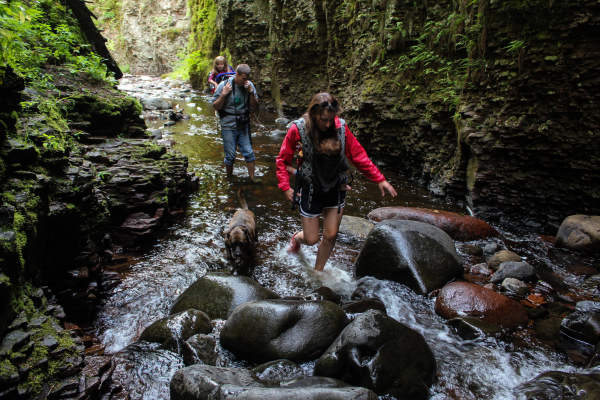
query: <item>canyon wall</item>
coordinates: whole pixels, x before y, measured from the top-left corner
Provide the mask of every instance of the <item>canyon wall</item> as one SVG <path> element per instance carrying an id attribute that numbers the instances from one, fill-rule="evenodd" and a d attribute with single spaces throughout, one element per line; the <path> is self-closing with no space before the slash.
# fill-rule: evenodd
<path id="1" fill-rule="evenodd" d="M 595 1 L 512 0 L 500 2 L 489 0 L 424 2 L 377 0 L 366 2 L 342 0 L 289 2 L 276 0 L 227 1 L 199 1 L 191 14 L 205 14 L 210 7 L 216 8 L 216 32 L 211 37 L 213 53 L 230 53 L 232 64 L 247 62 L 253 69 L 252 77 L 269 107 L 292 118 L 302 113 L 313 93 L 327 89 L 339 97 L 345 111 L 343 115 L 373 158 L 427 186 L 433 192 L 468 204 L 477 214 L 493 220 L 512 219 L 531 229 L 553 233 L 564 217 L 574 213 L 598 214 L 600 210 L 600 117 L 597 111 L 600 101 L 600 5 Z"/>

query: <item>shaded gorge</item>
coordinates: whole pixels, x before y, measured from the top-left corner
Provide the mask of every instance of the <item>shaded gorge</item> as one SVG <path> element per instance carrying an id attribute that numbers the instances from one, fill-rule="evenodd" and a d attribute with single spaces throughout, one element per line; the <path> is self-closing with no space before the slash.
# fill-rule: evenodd
<path id="1" fill-rule="evenodd" d="M 530 285 L 530 293 L 541 293 L 544 304 L 532 304 L 528 309 L 529 323 L 515 331 L 498 331 L 494 334 L 469 335 L 434 312 L 437 291 L 422 296 L 401 283 L 372 277 L 357 278 L 354 264 L 365 240 L 342 232 L 323 273 L 312 270 L 317 248 L 304 246 L 300 255 L 289 255 L 286 251 L 290 236 L 301 226 L 298 211 L 293 211 L 278 187 L 275 175 L 275 159 L 285 132 L 285 125 L 277 124 L 273 115 L 261 115 L 253 121 L 253 144 L 257 159 L 256 175 L 262 179 L 261 185 L 248 182 L 244 161 L 237 155 L 233 180 L 227 180 L 222 165 L 222 142 L 217 126 L 217 119 L 207 97 L 179 83 L 156 78 L 126 76 L 120 83 L 121 89 L 142 100 L 146 107 L 144 114 L 148 127 L 159 144 L 167 144 L 188 157 L 190 169 L 199 177 L 199 190 L 191 196 L 185 215 L 144 254 L 133 256 L 123 263 L 106 267 L 104 287 L 108 287 L 95 322 L 95 329 L 105 355 L 112 355 L 110 370 L 101 390 L 114 398 L 126 394 L 133 399 L 169 398 L 169 383 L 176 371 L 184 367 L 184 357 L 158 344 L 140 340 L 140 336 L 148 326 L 168 315 L 176 300 L 190 285 L 210 273 L 228 271 L 222 232 L 239 203 L 235 192 L 241 187 L 250 208 L 255 212 L 259 237 L 256 266 L 249 277 L 282 298 L 305 299 L 335 299 L 339 304 L 362 298 L 376 299 L 384 305 L 387 315 L 421 335 L 433 354 L 436 378 L 427 395 L 429 399 L 510 399 L 523 391 L 518 387 L 544 372 L 554 370 L 572 373 L 590 373 L 589 352 L 578 358 L 557 350 L 558 327 L 562 316 L 573 310 L 576 300 L 598 297 L 597 284 L 576 298 L 575 288 L 584 287 L 597 272 L 597 260 L 555 248 L 552 243 L 536 234 L 515 233 L 515 227 L 495 225 L 501 236 L 455 243 L 467 280 L 484 284 L 490 277 L 473 272 L 473 268 L 497 250 L 508 248 L 535 267 L 540 280 Z M 387 206 L 421 207 L 468 214 L 461 206 L 440 200 L 403 178 L 395 166 L 379 164 L 381 171 L 400 193 L 398 198 L 381 197 L 375 185 L 368 182 L 356 172 L 353 187 L 346 200 L 345 215 L 364 218 L 375 208 Z M 213 317 L 211 331 L 203 336 L 204 343 L 211 342 L 216 346 L 215 366 L 226 368 L 255 368 L 258 364 L 239 357 L 220 345 L 219 336 L 227 320 Z M 296 375 L 312 376 L 316 358 L 300 361 Z M 389 394 L 378 396 L 382 399 L 400 398 Z M 347 312 L 352 319 L 361 312 Z M 359 387 L 361 382 L 346 382 Z"/>

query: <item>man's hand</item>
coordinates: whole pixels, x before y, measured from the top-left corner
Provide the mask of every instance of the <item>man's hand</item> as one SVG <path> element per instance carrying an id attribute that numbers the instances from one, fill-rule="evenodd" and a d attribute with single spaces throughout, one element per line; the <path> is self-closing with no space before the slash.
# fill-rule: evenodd
<path id="1" fill-rule="evenodd" d="M 382 197 L 385 197 L 385 191 L 389 192 L 389 193 L 392 197 L 396 197 L 397 193 L 393 186 L 388 182 L 385 180 L 378 183 L 378 186 L 380 190 Z"/>
<path id="2" fill-rule="evenodd" d="M 249 94 L 253 94 L 254 90 L 253 91 L 253 87 L 250 80 L 249 82 L 249 80 L 245 82 L 244 85 L 245 88 Z"/>
<path id="3" fill-rule="evenodd" d="M 223 97 L 224 96 L 228 95 L 232 90 L 232 86 L 230 82 L 228 81 L 223 88 L 221 93 Z"/>

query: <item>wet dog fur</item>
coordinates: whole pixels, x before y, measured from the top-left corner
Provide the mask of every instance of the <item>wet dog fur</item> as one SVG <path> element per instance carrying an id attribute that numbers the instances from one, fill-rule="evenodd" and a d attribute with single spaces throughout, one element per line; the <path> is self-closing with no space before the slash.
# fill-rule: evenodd
<path id="1" fill-rule="evenodd" d="M 237 209 L 228 224 L 227 228 L 224 233 L 225 243 L 227 254 L 232 264 L 232 273 L 236 275 L 240 274 L 247 275 L 254 262 L 257 239 L 255 216 L 253 212 L 249 209 L 241 191 L 238 191 L 238 196 L 241 204 L 241 208 Z"/>

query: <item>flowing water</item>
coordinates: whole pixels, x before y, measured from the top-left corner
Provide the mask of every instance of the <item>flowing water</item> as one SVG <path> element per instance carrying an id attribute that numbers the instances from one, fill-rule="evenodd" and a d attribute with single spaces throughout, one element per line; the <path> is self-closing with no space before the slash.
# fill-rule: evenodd
<path id="1" fill-rule="evenodd" d="M 199 191 L 191 195 L 185 216 L 144 255 L 136 257 L 127 268 L 119 268 L 122 281 L 107 292 L 96 323 L 97 333 L 108 355 L 113 353 L 117 366 L 114 376 L 119 376 L 125 392 L 133 399 L 150 399 L 169 398 L 169 378 L 184 364 L 179 356 L 150 344 L 136 341 L 143 329 L 156 320 L 165 316 L 179 294 L 204 274 L 227 267 L 222 236 L 223 228 L 239 204 L 236 194 L 238 188 L 242 188 L 250 209 L 255 212 L 259 236 L 257 265 L 250 276 L 282 296 L 307 295 L 321 286 L 326 286 L 348 299 L 357 286 L 353 273 L 353 263 L 360 250 L 360 245 L 341 235 L 323 273 L 312 270 L 317 248 L 304 246 L 300 256 L 288 255 L 286 250 L 290 237 L 301 226 L 298 211 L 293 211 L 277 186 L 275 175 L 275 159 L 286 128 L 276 126 L 272 117 L 264 116 L 254 125 L 253 144 L 257 159 L 255 174 L 263 180 L 259 185 L 248 182 L 245 164 L 240 157 L 236 161 L 233 180 L 226 179 L 222 165 L 222 141 L 217 128 L 217 119 L 206 96 L 186 89 L 171 88 L 158 78 L 131 77 L 121 80 L 121 88 L 136 96 L 150 95 L 169 99 L 189 118 L 163 128 L 164 121 L 151 113 L 147 115 L 148 127 L 162 130 L 163 140 L 188 157 L 190 168 L 200 179 Z M 577 371 L 562 356 L 538 344 L 525 341 L 519 345 L 489 337 L 465 341 L 457 336 L 433 310 L 434 299 L 416 294 L 401 284 L 369 278 L 362 283 L 361 290 L 383 301 L 390 316 L 421 333 L 433 351 L 438 365 L 438 382 L 432 389 L 431 399 L 511 399 L 513 388 L 547 370 Z M 374 208 L 391 205 L 425 207 L 464 212 L 460 207 L 436 199 L 404 179 L 390 166 L 379 167 L 399 193 L 398 199 L 382 198 L 376 186 L 357 174 L 346 202 L 345 214 L 363 217 Z M 527 242 L 525 248 L 539 259 L 548 256 L 537 236 L 530 238 L 512 236 L 513 242 Z M 249 366 L 221 348 L 217 365 L 226 366 Z M 213 334 L 217 337 L 224 321 L 216 321 Z M 305 363 L 302 368 L 309 374 L 314 363 Z"/>

